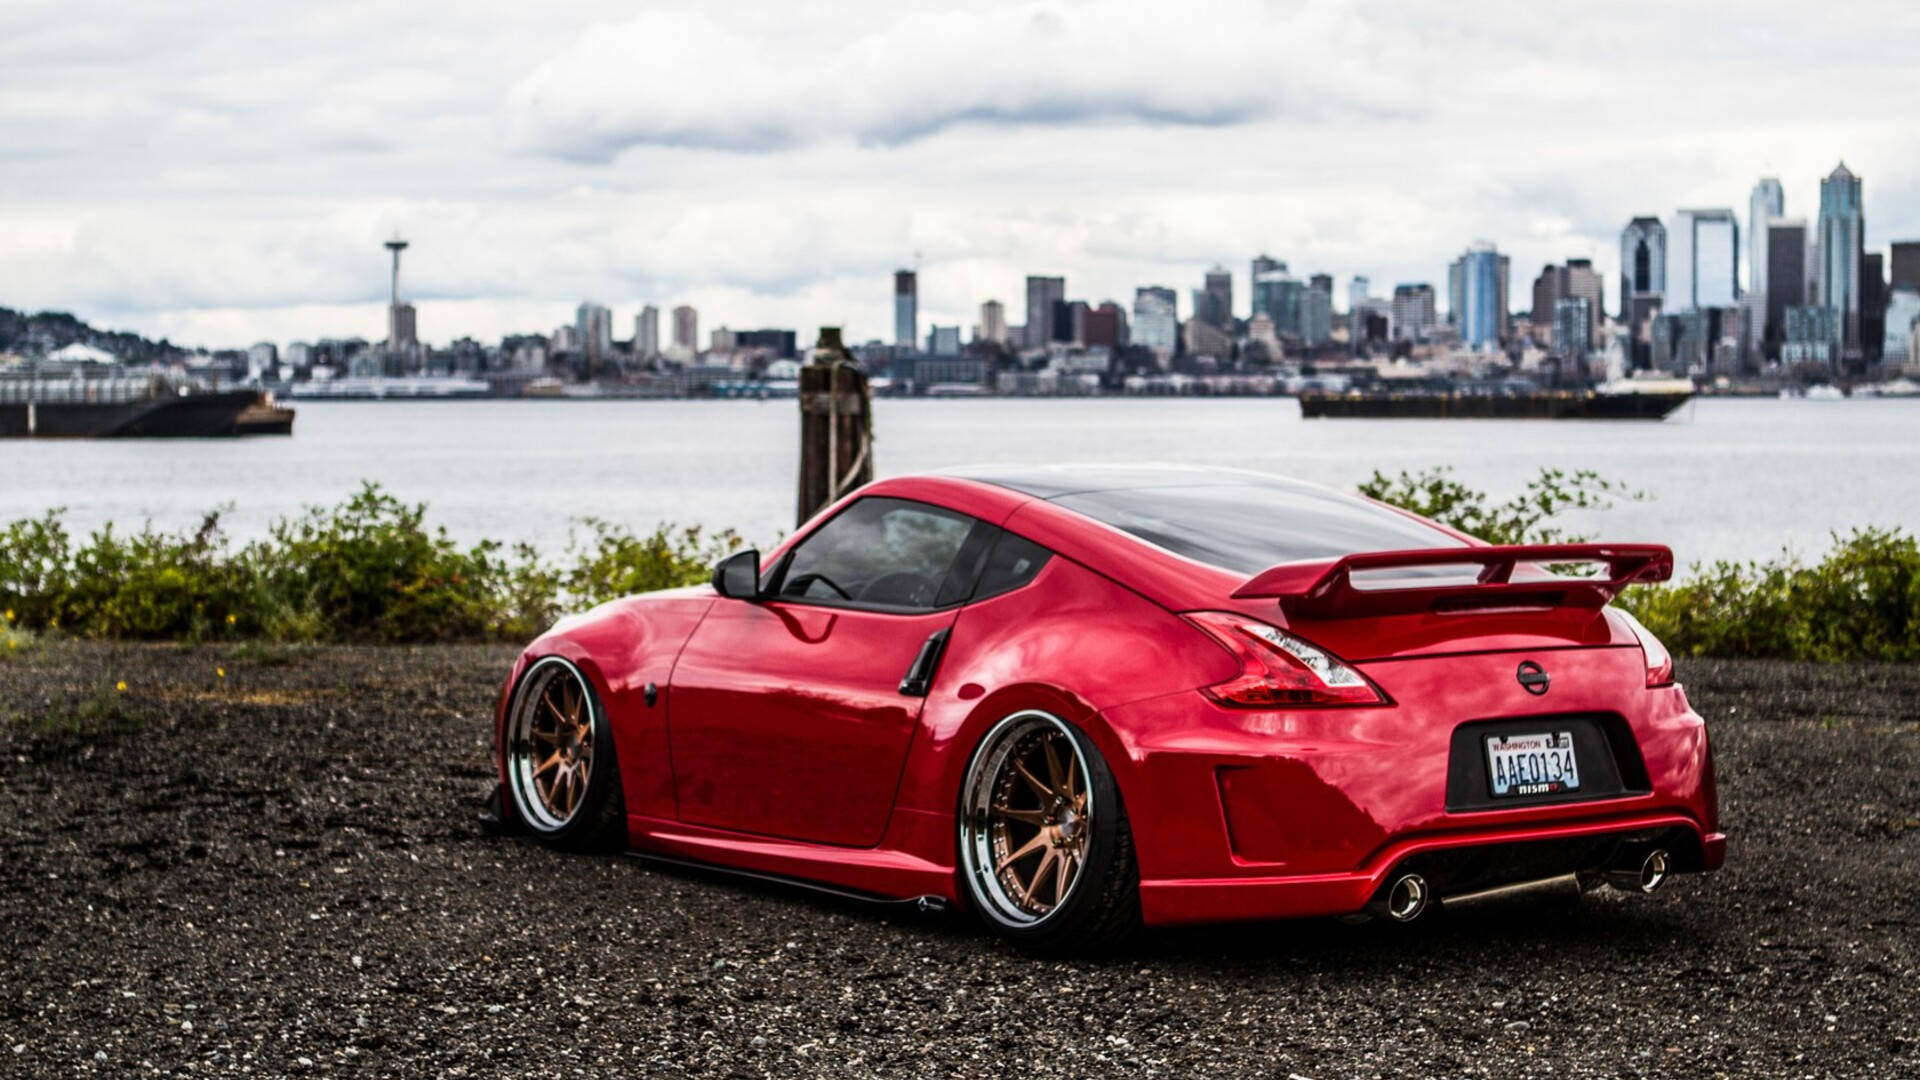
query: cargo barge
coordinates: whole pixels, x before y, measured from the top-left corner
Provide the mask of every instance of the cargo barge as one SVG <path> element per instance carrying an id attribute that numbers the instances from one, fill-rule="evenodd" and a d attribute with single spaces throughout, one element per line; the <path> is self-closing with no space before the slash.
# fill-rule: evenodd
<path id="1" fill-rule="evenodd" d="M 0 376 L 0 438 L 164 438 L 229 437 L 247 434 L 291 434 L 294 411 L 275 405 L 270 395 L 256 389 L 210 390 L 179 383 L 164 377 L 117 375 L 98 378 L 51 378 Z"/>
<path id="2" fill-rule="evenodd" d="M 1540 390 L 1513 392 L 1355 390 L 1346 392 L 1304 392 L 1298 397 L 1303 418 L 1370 419 L 1520 419 L 1662 420 L 1692 398 L 1691 390 L 1675 390 L 1610 392 L 1603 390 Z"/>

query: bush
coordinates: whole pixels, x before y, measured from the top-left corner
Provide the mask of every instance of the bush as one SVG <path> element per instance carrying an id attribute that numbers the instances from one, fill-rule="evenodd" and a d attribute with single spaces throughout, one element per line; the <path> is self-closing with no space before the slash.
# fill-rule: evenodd
<path id="1" fill-rule="evenodd" d="M 737 535 L 663 526 L 644 536 L 608 522 L 588 518 L 584 543 L 577 532 L 559 569 L 551 566 L 529 545 L 504 546 L 489 540 L 462 547 L 441 528 L 427 527 L 425 506 L 400 501 L 371 483 L 342 503 L 273 523 L 267 538 L 233 550 L 220 533 L 218 512 L 209 514 L 196 532 L 174 535 L 146 529 L 125 538 L 109 526 L 76 544 L 56 511 L 7 525 L 0 535 L 0 607 L 8 612 L 0 636 L 52 629 L 98 638 L 199 640 L 221 635 L 295 642 L 420 642 L 526 640 L 547 628 L 564 607 L 591 605 L 620 595 L 704 581 L 714 560 L 739 543 Z"/>
<path id="2" fill-rule="evenodd" d="M 1900 530 L 1859 529 L 1846 536 L 1835 535 L 1834 549 L 1811 567 L 1789 556 L 1770 563 L 1719 563 L 1678 584 L 1631 590 L 1618 601 L 1676 652 L 1704 656 L 1742 656 L 1834 662 L 1865 660 L 1908 662 L 1920 660 L 1920 544 Z"/>
<path id="3" fill-rule="evenodd" d="M 1717 562 L 1678 584 L 1631 587 L 1616 600 L 1676 653 L 1699 656 L 1736 656 L 1834 662 L 1865 660 L 1920 661 L 1920 544 L 1901 531 L 1867 528 L 1835 538 L 1835 547 L 1821 562 L 1809 567 L 1790 557 L 1766 563 Z M 1492 543 L 1550 543 L 1581 539 L 1551 526 L 1552 518 L 1568 509 L 1608 508 L 1615 498 L 1644 498 L 1590 471 L 1543 470 L 1520 495 L 1502 504 L 1490 504 L 1486 495 L 1455 480 L 1450 469 L 1440 468 L 1390 478 L 1376 471 L 1359 489 L 1363 494 L 1412 511 Z"/>

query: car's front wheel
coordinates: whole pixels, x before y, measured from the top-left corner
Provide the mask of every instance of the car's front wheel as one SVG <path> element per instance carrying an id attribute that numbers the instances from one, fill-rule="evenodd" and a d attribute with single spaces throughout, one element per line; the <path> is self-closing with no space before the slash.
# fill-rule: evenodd
<path id="1" fill-rule="evenodd" d="M 1111 771 L 1090 739 L 1076 727 L 1047 712 L 1026 709 L 1001 719 L 983 738 L 970 763 L 961 791 L 958 838 L 962 881 L 970 905 L 993 930 L 1026 946 L 1044 950 L 1099 948 L 1124 938 L 1139 926 L 1138 877 L 1127 816 Z"/>
<path id="2" fill-rule="evenodd" d="M 548 656 L 529 665 L 511 702 L 503 749 L 507 786 L 517 816 L 538 838 L 555 846 L 578 850 L 617 846 L 624 841 L 624 811 L 614 747 L 606 715 L 589 679 L 576 665 L 562 657 Z"/>

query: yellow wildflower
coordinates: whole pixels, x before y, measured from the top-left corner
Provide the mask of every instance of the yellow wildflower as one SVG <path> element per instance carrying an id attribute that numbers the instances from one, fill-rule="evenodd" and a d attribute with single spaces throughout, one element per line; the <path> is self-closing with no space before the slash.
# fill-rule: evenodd
<path id="1" fill-rule="evenodd" d="M 127 684 L 124 679 L 118 681 L 116 684 L 116 691 L 124 692 L 127 688 Z"/>

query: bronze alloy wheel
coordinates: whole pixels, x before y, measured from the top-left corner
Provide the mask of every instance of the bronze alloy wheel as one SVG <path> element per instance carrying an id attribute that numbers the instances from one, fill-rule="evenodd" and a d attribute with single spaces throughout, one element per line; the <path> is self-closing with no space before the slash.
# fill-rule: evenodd
<path id="1" fill-rule="evenodd" d="M 515 803 L 524 820 L 543 833 L 566 827 L 583 807 L 594 772 L 595 701 L 577 667 L 560 657 L 548 657 L 536 663 L 524 676 L 509 718 L 507 772 Z"/>
<path id="2" fill-rule="evenodd" d="M 1032 926 L 1048 918 L 1071 898 L 1085 868 L 1089 837 L 1096 812 L 1087 767 L 1075 738 L 1062 720 L 1045 713 L 1027 710 L 1004 719 L 988 734 L 970 767 L 963 793 L 962 860 L 988 917 L 1012 927 Z"/>

